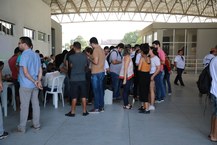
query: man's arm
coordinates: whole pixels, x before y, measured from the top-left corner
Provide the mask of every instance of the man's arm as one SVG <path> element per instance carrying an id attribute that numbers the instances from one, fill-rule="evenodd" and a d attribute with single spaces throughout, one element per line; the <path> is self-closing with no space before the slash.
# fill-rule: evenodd
<path id="1" fill-rule="evenodd" d="M 93 54 L 88 56 L 89 60 L 95 65 L 96 65 L 100 62 L 99 61 L 98 53 L 96 49 L 94 49 Z"/>
<path id="2" fill-rule="evenodd" d="M 42 89 L 41 78 L 42 80 L 42 68 L 40 67 L 38 75 L 38 79 L 36 80 L 35 81 L 29 73 L 27 68 L 23 66 L 22 67 L 23 71 L 26 78 L 33 82 L 39 89 Z"/>
<path id="3" fill-rule="evenodd" d="M 34 83 L 38 80 L 34 80 L 29 73 L 27 68 L 23 66 L 21 66 L 21 69 L 23 69 L 24 75 L 25 77 Z"/>
<path id="4" fill-rule="evenodd" d="M 115 49 L 112 53 L 111 51 L 111 63 L 114 64 L 118 64 L 122 63 L 122 59 L 121 61 L 116 60 L 118 59 L 118 53 Z M 114 56 L 114 55 L 116 55 L 115 59 Z"/>

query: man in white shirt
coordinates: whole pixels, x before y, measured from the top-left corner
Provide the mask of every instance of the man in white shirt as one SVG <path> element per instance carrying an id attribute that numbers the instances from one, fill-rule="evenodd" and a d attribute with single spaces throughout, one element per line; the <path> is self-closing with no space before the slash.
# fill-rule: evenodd
<path id="1" fill-rule="evenodd" d="M 179 85 L 178 82 L 179 81 L 181 85 L 181 86 L 185 86 L 183 82 L 182 75 L 183 72 L 185 67 L 185 57 L 183 55 L 183 50 L 178 50 L 178 54 L 175 58 L 174 63 L 174 65 L 177 69 L 177 75 L 174 81 L 175 86 L 176 85 Z"/>
<path id="2" fill-rule="evenodd" d="M 209 136 L 211 141 L 217 142 L 217 88 L 216 90 L 217 86 L 217 56 L 215 56 L 210 63 L 210 74 L 212 78 L 211 88 L 210 91 L 214 104 L 214 110 L 211 120 L 211 129 L 210 134 Z"/>
<path id="3" fill-rule="evenodd" d="M 209 61 L 217 55 L 217 48 L 211 48 L 210 53 L 205 56 L 203 60 L 203 65 L 206 66 L 211 62 Z"/>

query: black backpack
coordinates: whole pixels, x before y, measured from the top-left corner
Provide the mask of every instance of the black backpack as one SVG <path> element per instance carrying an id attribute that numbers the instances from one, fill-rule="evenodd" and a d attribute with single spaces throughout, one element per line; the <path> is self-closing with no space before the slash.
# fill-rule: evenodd
<path id="1" fill-rule="evenodd" d="M 205 94 L 209 95 L 210 93 L 211 83 L 212 79 L 210 74 L 210 70 L 209 68 L 210 64 L 208 64 L 202 71 L 199 76 L 197 83 L 197 88 L 198 86 L 199 91 L 201 94 Z"/>
<path id="2" fill-rule="evenodd" d="M 110 59 L 110 56 L 112 52 L 116 52 L 116 53 L 118 57 L 118 52 L 116 50 L 112 50 L 111 53 L 110 51 L 106 58 L 106 59 L 107 60 L 109 67 L 111 63 Z"/>

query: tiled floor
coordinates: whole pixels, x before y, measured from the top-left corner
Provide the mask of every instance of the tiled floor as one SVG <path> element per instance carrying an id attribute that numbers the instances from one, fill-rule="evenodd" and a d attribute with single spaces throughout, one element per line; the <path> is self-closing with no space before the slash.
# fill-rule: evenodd
<path id="1" fill-rule="evenodd" d="M 104 113 L 96 114 L 91 114 L 85 117 L 81 116 L 81 106 L 77 106 L 77 112 L 76 117 L 72 118 L 65 117 L 64 114 L 68 112 L 70 107 L 67 104 L 64 108 L 59 104 L 59 109 L 54 109 L 54 107 L 49 103 L 46 108 L 41 107 L 41 121 L 42 127 L 40 131 L 35 131 L 29 127 L 32 123 L 28 123 L 27 131 L 25 134 L 19 133 L 15 133 L 11 130 L 14 130 L 19 121 L 19 112 L 14 112 L 10 106 L 9 108 L 8 117 L 4 118 L 4 127 L 11 134 L 5 139 L 0 141 L 0 145 L 214 145 L 215 143 L 209 141 L 207 136 L 209 133 L 210 123 L 211 105 L 209 101 L 207 103 L 207 108 L 204 114 L 205 102 L 205 96 L 201 100 L 198 96 L 198 93 L 196 85 L 197 75 L 183 75 L 186 87 L 176 86 L 172 85 L 173 92 L 171 96 L 167 96 L 165 102 L 160 104 L 156 104 L 156 110 L 148 114 L 138 114 L 139 101 L 135 103 L 132 110 L 123 110 L 121 102 L 112 104 L 114 105 L 107 105 Z M 171 82 L 173 82 L 174 76 L 172 76 Z M 87 108 L 91 109 L 92 105 Z"/>

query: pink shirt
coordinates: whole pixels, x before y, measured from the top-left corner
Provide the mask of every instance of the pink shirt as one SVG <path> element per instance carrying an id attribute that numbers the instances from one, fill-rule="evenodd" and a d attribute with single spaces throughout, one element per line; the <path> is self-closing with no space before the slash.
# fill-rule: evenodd
<path id="1" fill-rule="evenodd" d="M 160 48 L 158 48 L 158 54 L 161 62 L 164 61 L 165 63 L 165 52 Z M 162 64 L 161 63 L 160 71 L 163 71 L 164 68 Z"/>

